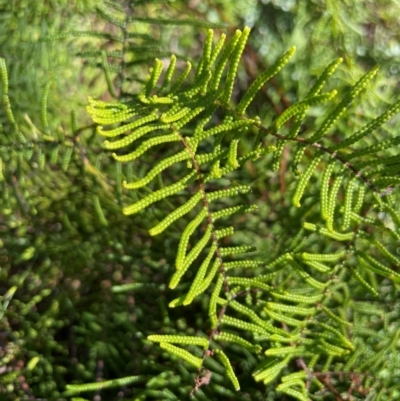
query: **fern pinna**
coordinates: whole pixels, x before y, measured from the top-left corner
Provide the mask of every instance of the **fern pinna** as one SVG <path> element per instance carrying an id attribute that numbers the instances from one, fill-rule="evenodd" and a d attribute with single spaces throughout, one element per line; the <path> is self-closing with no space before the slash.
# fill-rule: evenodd
<path id="1" fill-rule="evenodd" d="M 175 271 L 169 284 L 170 289 L 177 289 L 183 293 L 169 304 L 172 308 L 189 305 L 198 297 L 207 303 L 211 327 L 208 337 L 156 333 L 147 338 L 167 351 L 195 366 L 199 371 L 194 391 L 212 380 L 212 375 L 204 366 L 208 358 L 219 358 L 236 391 L 241 389 L 228 351 L 230 343 L 255 354 L 258 365 L 253 370 L 254 379 L 267 385 L 274 382 L 277 391 L 302 401 L 333 391 L 332 380 L 345 381 L 344 376 L 353 380 L 347 394 L 372 394 L 376 400 L 390 397 L 396 386 L 377 376 L 389 352 L 394 353 L 399 330 L 395 314 L 383 324 L 392 337 L 379 338 L 375 343 L 366 343 L 363 339 L 370 326 L 365 317 L 365 301 L 379 310 L 383 287 L 391 286 L 391 292 L 398 290 L 400 260 L 395 252 L 400 240 L 399 189 L 399 135 L 375 143 L 372 134 L 400 110 L 400 101 L 389 107 L 384 113 L 344 138 L 332 133 L 340 119 L 377 73 L 377 68 L 371 69 L 354 84 L 340 101 L 336 101 L 336 91 L 321 93 L 325 82 L 337 69 L 342 60 L 333 61 L 315 82 L 304 99 L 293 104 L 269 125 L 264 125 L 262 116 L 251 116 L 246 113 L 259 90 L 284 67 L 296 50 L 291 48 L 253 82 L 238 103 L 232 96 L 241 56 L 250 32 L 247 28 L 236 32 L 226 45 L 224 33 L 214 45 L 212 30 L 208 31 L 201 59 L 191 79 L 192 64 L 188 62 L 182 73 L 175 78 L 176 58 L 172 56 L 165 72 L 163 62 L 156 60 L 142 91 L 127 103 L 111 103 L 90 99 L 87 109 L 95 123 L 99 124 L 98 133 L 107 138 L 103 147 L 111 151 L 117 163 L 131 163 L 147 152 L 162 146 L 169 155 L 161 160 L 156 160 L 145 175 L 133 182 L 123 182 L 123 188 L 138 191 L 138 201 L 123 208 L 123 214 L 130 215 L 148 210 L 157 202 L 179 196 L 188 198 L 149 230 L 151 236 L 160 235 L 178 220 L 186 222 L 176 252 Z M 292 170 L 298 180 L 293 180 L 292 205 L 285 210 L 294 223 L 281 236 L 287 238 L 269 253 L 269 259 L 252 257 L 253 247 L 246 245 L 227 246 L 227 238 L 235 229 L 220 222 L 232 220 L 232 214 L 257 211 L 257 206 L 236 204 L 235 199 L 252 190 L 249 185 L 233 184 L 231 173 L 243 167 L 247 161 L 269 160 L 273 169 L 278 169 L 286 145 L 293 147 Z M 308 128 L 307 110 L 326 102 L 334 103 L 325 118 Z M 161 178 L 166 169 L 173 169 L 174 182 L 164 185 Z M 194 279 L 187 282 L 185 277 L 190 270 L 194 271 Z M 162 188 L 148 187 L 156 179 Z M 149 194 L 141 196 L 143 187 Z"/>

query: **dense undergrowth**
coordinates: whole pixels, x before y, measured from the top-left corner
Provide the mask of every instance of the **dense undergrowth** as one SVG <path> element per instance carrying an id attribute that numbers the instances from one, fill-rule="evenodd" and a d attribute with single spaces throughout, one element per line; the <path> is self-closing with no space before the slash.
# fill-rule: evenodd
<path id="1" fill-rule="evenodd" d="M 105 1 L 0 2 L 1 19 L 0 204 L 0 397 L 12 400 L 38 399 L 171 400 L 197 399 L 202 400 L 390 400 L 399 398 L 398 324 L 399 318 L 400 217 L 398 109 L 397 20 L 398 2 L 351 1 L 345 8 L 340 2 L 242 1 Z"/>

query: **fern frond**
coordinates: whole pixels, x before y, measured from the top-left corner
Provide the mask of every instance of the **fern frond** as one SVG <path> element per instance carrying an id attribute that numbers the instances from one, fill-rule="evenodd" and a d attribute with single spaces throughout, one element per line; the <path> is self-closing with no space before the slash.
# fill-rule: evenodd
<path id="1" fill-rule="evenodd" d="M 239 384 L 227 355 L 220 348 L 220 342 L 226 342 L 227 347 L 240 347 L 257 354 L 267 343 L 262 366 L 252 374 L 255 380 L 268 384 L 275 380 L 294 358 L 306 358 L 310 371 L 316 367 L 322 374 L 334 363 L 353 356 L 357 345 L 346 331 L 355 327 L 338 303 L 350 302 L 349 288 L 341 282 L 346 275 L 375 296 L 379 296 L 378 275 L 397 283 L 399 275 L 394 266 L 399 260 L 386 244 L 386 233 L 395 241 L 400 220 L 392 199 L 377 188 L 398 186 L 396 155 L 383 156 L 379 162 L 368 158 L 398 145 L 397 137 L 349 153 L 348 146 L 358 142 L 387 121 L 399 109 L 398 102 L 371 123 L 342 141 L 347 145 L 320 143 L 377 73 L 375 67 L 358 80 L 311 134 L 299 137 L 300 128 L 310 108 L 332 100 L 337 91 L 321 93 L 322 87 L 343 60 L 336 60 L 327 67 L 303 99 L 291 105 L 268 127 L 263 126 L 260 116 L 245 116 L 251 103 L 264 84 L 281 70 L 294 53 L 294 47 L 286 52 L 269 68 L 255 79 L 239 101 L 232 96 L 239 64 L 250 30 L 236 31 L 226 46 L 224 34 L 214 46 L 212 31 L 208 31 L 200 63 L 187 63 L 180 75 L 175 79 L 176 57 L 172 57 L 164 75 L 162 61 L 156 61 L 140 92 L 126 103 L 105 103 L 90 99 L 87 111 L 99 125 L 96 132 L 108 138 L 104 143 L 105 150 L 119 150 L 113 154 L 118 164 L 128 162 L 141 167 L 145 151 L 148 158 L 138 178 L 123 184 L 124 189 L 135 190 L 134 203 L 123 207 L 123 214 L 130 215 L 147 210 L 151 236 L 161 235 L 174 223 L 181 228 L 175 258 L 175 268 L 168 286 L 179 293 L 169 307 L 195 305 L 199 298 L 208 311 L 212 331 L 209 337 L 168 334 L 149 335 L 148 341 L 159 342 L 162 348 L 199 369 L 198 381 L 205 363 L 214 355 L 220 358 L 227 375 L 237 391 Z M 292 168 L 295 172 L 305 153 L 308 160 L 294 190 L 289 214 L 301 228 L 285 248 L 280 245 L 264 264 L 248 253 L 254 250 L 252 246 L 238 243 L 234 235 L 233 215 L 256 210 L 255 206 L 238 204 L 251 187 L 233 182 L 235 171 L 271 152 L 274 166 L 279 165 L 284 145 L 295 143 Z M 299 400 L 307 399 L 306 377 L 288 375 L 276 389 Z M 202 359 L 184 349 L 171 344 L 199 346 L 204 350 Z M 153 215 L 151 205 L 171 199 L 169 212 L 161 214 L 161 205 Z M 385 240 L 368 238 L 370 225 L 385 232 Z M 284 132 L 284 126 L 293 118 L 292 126 Z M 134 17 L 136 21 L 157 22 L 150 18 L 146 20 Z M 245 336 L 252 336 L 258 344 L 254 345 Z M 373 247 L 371 254 L 367 253 L 368 246 Z M 173 21 L 165 19 L 162 23 L 169 24 Z"/>
<path id="2" fill-rule="evenodd" d="M 109 388 L 117 387 L 121 387 L 132 383 L 136 383 L 144 378 L 140 376 L 132 376 L 118 379 L 110 380 L 102 382 L 94 383 L 81 384 L 81 385 L 74 384 L 66 385 L 66 389 L 69 395 L 78 394 L 82 392 L 94 391 Z"/>
<path id="3" fill-rule="evenodd" d="M 215 348 L 215 352 L 223 364 L 226 370 L 228 377 L 231 381 L 233 385 L 235 390 L 238 391 L 240 390 L 240 386 L 237 378 L 234 372 L 231 364 L 228 358 L 222 350 L 216 349 Z"/>
<path id="4" fill-rule="evenodd" d="M 160 345 L 161 348 L 166 350 L 170 353 L 182 359 L 199 369 L 200 368 L 202 363 L 202 359 L 197 357 L 193 355 L 189 352 L 181 348 L 175 346 L 169 343 L 161 342 Z"/>
<path id="5" fill-rule="evenodd" d="M 257 78 L 251 85 L 240 102 L 236 109 L 238 114 L 244 114 L 244 113 L 257 93 L 265 83 L 278 73 L 285 65 L 293 55 L 296 49 L 293 47 L 285 53 L 268 69 Z"/>
<path id="6" fill-rule="evenodd" d="M 365 89 L 368 83 L 377 73 L 379 69 L 379 65 L 373 68 L 356 82 L 349 92 L 337 106 L 330 116 L 326 119 L 319 130 L 314 134 L 310 138 L 310 142 L 316 142 L 326 134 L 327 132 L 347 108 L 350 103 L 358 96 L 361 91 Z"/>
<path id="7" fill-rule="evenodd" d="M 287 357 L 272 366 L 262 370 L 253 374 L 255 381 L 263 381 L 265 385 L 273 381 L 287 365 L 291 358 L 291 356 L 287 356 Z"/>
<path id="8" fill-rule="evenodd" d="M 208 341 L 206 338 L 192 337 L 187 336 L 167 335 L 152 335 L 148 337 L 148 340 L 155 342 L 162 342 L 174 344 L 182 344 L 197 345 L 201 346 L 206 349 L 207 349 L 208 345 Z"/>
<path id="9" fill-rule="evenodd" d="M 25 143 L 26 140 L 19 127 L 15 119 L 11 106 L 8 93 L 9 89 L 8 72 L 7 73 L 6 63 L 4 58 L 0 58 L 0 78 L 2 86 L 2 102 L 8 122 L 10 123 L 11 127 L 17 138 L 21 143 Z"/>

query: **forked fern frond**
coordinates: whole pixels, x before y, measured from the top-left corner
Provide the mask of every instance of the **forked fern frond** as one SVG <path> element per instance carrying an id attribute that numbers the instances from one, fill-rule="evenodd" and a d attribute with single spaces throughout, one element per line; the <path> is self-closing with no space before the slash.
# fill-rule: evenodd
<path id="1" fill-rule="evenodd" d="M 181 227 L 174 272 L 168 287 L 180 290 L 180 296 L 169 303 L 171 307 L 190 305 L 204 293 L 208 294 L 208 307 L 211 330 L 209 338 L 159 334 L 148 337 L 163 348 L 201 370 L 206 359 L 215 354 L 219 357 L 235 389 L 240 387 L 227 353 L 221 350 L 220 342 L 237 344 L 256 354 L 264 349 L 261 365 L 253 374 L 254 379 L 269 384 L 278 378 L 291 361 L 301 358 L 307 361 L 310 371 L 317 363 L 321 369 L 356 353 L 348 314 L 340 309 L 336 300 L 346 296 L 337 279 L 348 274 L 374 295 L 378 295 L 377 280 L 385 277 L 397 284 L 399 259 L 393 252 L 394 241 L 399 238 L 400 218 L 391 193 L 398 190 L 397 155 L 384 153 L 387 149 L 396 150 L 400 139 L 396 136 L 353 152 L 349 147 L 357 143 L 399 111 L 398 101 L 381 115 L 342 142 L 333 143 L 327 135 L 377 73 L 377 67 L 366 73 L 333 108 L 309 136 L 299 136 L 300 129 L 307 119 L 306 111 L 315 106 L 335 102 L 336 91 L 321 93 L 324 84 L 342 61 L 336 60 L 328 66 L 304 98 L 288 108 L 269 126 L 262 125 L 260 116 L 249 116 L 246 112 L 260 89 L 287 64 L 296 49 L 290 49 L 252 83 L 239 102 L 233 95 L 240 59 L 250 32 L 247 28 L 236 32 L 226 45 L 224 36 L 213 46 L 213 31 L 208 31 L 203 54 L 197 67 L 189 63 L 179 77 L 175 77 L 176 60 L 173 56 L 165 73 L 163 62 L 156 59 L 142 91 L 126 103 L 108 103 L 90 98 L 87 111 L 98 124 L 97 133 L 107 138 L 103 145 L 119 163 L 139 163 L 143 155 L 151 152 L 154 162 L 144 176 L 123 184 L 124 188 L 137 191 L 140 200 L 123 207 L 123 214 L 130 215 L 150 210 L 153 204 L 163 205 L 166 199 L 173 199 L 174 209 L 149 229 L 152 236 L 160 235 L 172 225 Z M 231 173 L 243 167 L 246 162 L 272 156 L 272 164 L 277 167 L 285 145 L 295 145 L 292 168 L 299 177 L 293 190 L 291 213 L 295 214 L 297 209 L 309 211 L 301 215 L 303 241 L 294 242 L 275 258 L 271 257 L 262 274 L 251 275 L 252 270 L 259 271 L 260 262 L 247 253 L 254 251 L 251 246 L 232 243 L 227 238 L 233 235 L 232 215 L 256 210 L 256 206 L 235 204 L 252 189 L 249 185 L 232 184 Z M 283 378 L 276 390 L 300 400 L 307 400 L 307 375 Z M 203 347 L 202 359 L 185 349 L 172 344 Z M 385 234 L 382 241 L 370 236 L 370 227 Z M 221 226 L 219 221 L 229 218 L 229 226 Z M 376 169 L 376 155 L 384 168 Z M 298 284 L 293 288 L 291 277 L 295 277 Z M 305 170 L 300 174 L 298 167 L 302 162 Z M 291 120 L 290 130 L 284 132 Z M 316 247 L 316 242 L 327 245 Z"/>

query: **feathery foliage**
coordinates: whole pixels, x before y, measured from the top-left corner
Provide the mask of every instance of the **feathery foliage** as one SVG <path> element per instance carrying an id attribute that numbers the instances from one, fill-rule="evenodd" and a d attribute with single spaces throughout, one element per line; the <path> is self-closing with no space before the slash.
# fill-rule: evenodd
<path id="1" fill-rule="evenodd" d="M 35 396 L 50 399 L 76 399 L 86 393 L 107 399 L 167 400 L 200 399 L 289 399 L 306 400 L 352 399 L 387 400 L 398 398 L 399 245 L 400 241 L 399 138 L 394 117 L 400 109 L 400 100 L 371 111 L 369 90 L 377 88 L 378 66 L 352 75 L 345 57 L 328 60 L 317 78 L 302 81 L 298 97 L 291 96 L 293 81 L 286 71 L 303 62 L 290 47 L 247 83 L 250 28 L 228 34 L 207 30 L 201 58 L 156 49 L 154 31 L 133 31 L 137 26 L 224 27 L 187 16 L 179 18 L 154 11 L 174 9 L 165 2 L 103 2 L 93 5 L 103 29 L 59 29 L 41 37 L 42 43 L 60 43 L 66 40 L 95 40 L 99 45 L 76 52 L 94 72 L 88 79 L 103 80 L 94 90 L 86 109 L 95 124 L 85 122 L 83 111 L 73 112 L 54 130 L 50 96 L 58 78 L 47 74 L 38 112 L 40 125 L 15 112 L 8 61 L 0 60 L 3 113 L 0 146 L 1 232 L 7 233 L 0 249 L 2 278 L 7 278 L 7 287 L 2 288 L 1 324 L 3 328 L 0 390 L 17 398 Z M 284 108 L 266 106 L 259 99 L 283 78 L 288 95 Z M 146 78 L 132 73 L 134 66 L 141 73 L 141 64 L 157 56 Z M 331 1 L 328 15 L 340 21 L 340 13 L 333 13 L 336 3 Z M 98 137 L 106 137 L 100 147 Z"/>
<path id="2" fill-rule="evenodd" d="M 221 358 L 234 389 L 240 388 L 231 363 L 214 336 L 228 333 L 223 342 L 250 344 L 245 337 L 251 335 L 267 357 L 253 373 L 254 380 L 268 384 L 277 379 L 292 360 L 302 361 L 304 375 L 281 377 L 277 390 L 298 399 L 307 399 L 317 369 L 323 375 L 331 365 L 353 359 L 352 363 L 338 370 L 343 375 L 353 374 L 352 367 L 364 359 L 349 328 L 355 324 L 349 313 L 354 307 L 355 299 L 349 295 L 345 301 L 342 294 L 344 282 L 357 282 L 373 296 L 379 297 L 379 284 L 385 277 L 396 283 L 400 277 L 397 271 L 399 260 L 392 250 L 399 238 L 399 220 L 395 206 L 398 195 L 396 156 L 384 152 L 398 147 L 398 136 L 354 151 L 349 148 L 366 138 L 399 111 L 399 102 L 392 105 L 382 114 L 348 137 L 335 144 L 328 135 L 337 121 L 376 75 L 377 67 L 368 71 L 327 111 L 324 119 L 310 136 L 298 136 L 308 108 L 333 100 L 337 91 L 321 93 L 324 84 L 342 60 L 335 61 L 326 68 L 304 99 L 290 106 L 269 126 L 262 125 L 261 116 L 250 116 L 245 112 L 262 86 L 284 67 L 294 52 L 292 47 L 253 82 L 237 104 L 232 102 L 232 91 L 240 59 L 250 30 L 246 28 L 235 34 L 223 49 L 220 44 L 224 37 L 213 47 L 213 31 L 208 31 L 203 53 L 193 80 L 182 89 L 182 76 L 166 85 L 157 85 L 164 65 L 156 59 L 143 90 L 127 104 L 106 103 L 89 99 L 88 111 L 95 122 L 102 124 L 126 123 L 110 129 L 98 127 L 98 133 L 108 138 L 123 137 L 103 142 L 106 149 L 115 150 L 113 157 L 119 162 L 132 162 L 154 146 L 173 141 L 180 145 L 174 153 L 155 163 L 142 179 L 122 184 L 127 189 L 139 189 L 148 185 L 168 168 L 181 173 L 171 184 L 164 185 L 122 209 L 125 215 L 138 213 L 172 196 L 186 192 L 190 197 L 149 230 L 151 235 L 159 235 L 176 221 L 185 217 L 187 223 L 178 244 L 175 269 L 168 287 L 176 289 L 190 268 L 195 270 L 182 295 L 170 302 L 170 307 L 186 306 L 209 291 L 208 312 L 211 325 L 209 338 L 152 334 L 148 339 L 200 369 L 196 388 L 200 386 L 204 360 L 215 354 Z M 307 213 L 296 213 L 300 226 L 294 242 L 263 266 L 263 274 L 248 275 L 249 269 L 258 271 L 259 261 L 246 255 L 253 248 L 246 245 L 222 246 L 222 238 L 233 234 L 233 227 L 219 227 L 216 220 L 246 210 L 245 206 L 223 206 L 218 209 L 212 203 L 219 199 L 239 197 L 251 189 L 245 185 L 230 185 L 215 189 L 224 177 L 230 182 L 230 174 L 248 161 L 255 161 L 272 151 L 277 162 L 287 144 L 294 146 L 292 169 L 299 177 L 293 189 L 292 206 L 301 209 L 303 198 Z M 200 358 L 171 343 L 201 345 L 205 350 Z M 173 57 L 165 77 L 169 78 L 176 62 Z M 295 118 L 288 133 L 282 133 L 286 123 Z M 297 170 L 308 151 L 304 171 Z M 360 373 L 360 385 L 371 372 Z M 231 261 L 230 256 L 242 254 L 242 258 Z M 388 339 L 390 352 L 396 341 Z M 378 158 L 381 168 L 373 168 Z M 182 75 L 187 77 L 191 63 Z M 203 234 L 195 233 L 200 226 Z"/>

